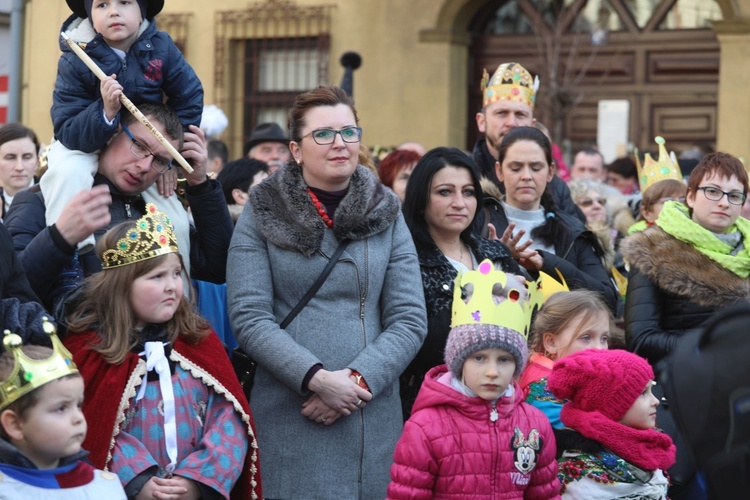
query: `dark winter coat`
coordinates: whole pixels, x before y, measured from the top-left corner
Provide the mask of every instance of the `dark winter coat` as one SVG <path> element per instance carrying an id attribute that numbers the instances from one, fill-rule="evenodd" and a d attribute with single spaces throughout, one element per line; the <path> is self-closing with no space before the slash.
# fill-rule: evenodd
<path id="1" fill-rule="evenodd" d="M 101 263 L 94 251 L 78 256 L 75 246 L 68 245 L 55 226 L 47 226 L 45 220 L 45 206 L 42 191 L 36 186 L 17 194 L 6 218 L 5 223 L 13 239 L 15 248 L 32 288 L 49 310 L 53 310 L 57 299 L 86 276 L 101 271 Z M 224 283 L 227 253 L 233 230 L 233 223 L 228 213 L 221 188 L 217 181 L 209 180 L 202 184 L 186 189 L 187 198 L 192 208 L 195 226 L 191 226 L 190 241 L 191 278 L 218 283 Z M 96 174 L 93 185 L 108 184 L 112 202 L 110 206 L 111 221 L 109 225 L 96 231 L 94 235 L 97 240 L 109 229 L 126 220 L 136 220 L 145 214 L 145 202 L 141 196 L 125 196 L 101 174 Z"/>
<path id="2" fill-rule="evenodd" d="M 333 228 L 327 228 L 310 200 L 300 167 L 291 161 L 254 188 L 234 231 L 227 268 L 227 299 L 232 326 L 241 347 L 259 363 L 251 396 L 258 431 L 264 491 L 269 498 L 385 498 L 394 447 L 403 425 L 397 379 L 422 345 L 426 332 L 426 318 L 417 257 L 412 238 L 400 212 L 398 198 L 365 167 L 358 166 L 351 178 L 348 190 L 335 212 Z M 355 369 L 362 375 L 374 395 L 363 410 L 339 418 L 334 424 L 326 427 L 301 415 L 302 405 L 312 394 L 303 389 L 303 382 L 311 367 L 320 364 L 327 370 Z M 278 325 L 316 280 L 343 238 L 351 241 L 317 293 L 284 330 Z"/>
<path id="3" fill-rule="evenodd" d="M 750 300 L 750 280 L 741 278 L 696 249 L 693 245 L 680 241 L 656 225 L 623 240 L 621 247 L 623 256 L 630 266 L 625 315 L 627 349 L 645 357 L 653 365 L 673 351 L 680 338 L 686 334 L 697 330 L 718 310 L 736 303 Z"/>
<path id="4" fill-rule="evenodd" d="M 123 86 L 123 92 L 133 103 L 147 102 L 163 103 L 163 95 L 167 96 L 167 105 L 175 111 L 184 127 L 191 125 L 199 126 L 203 108 L 203 90 L 200 80 L 167 33 L 157 29 L 153 21 L 143 20 L 138 38 L 128 51 L 124 63 L 93 29 L 88 19 L 82 20 L 74 14 L 63 23 L 62 29 L 71 39 L 84 45 L 85 52 L 96 62 L 106 75 L 116 74 L 118 83 Z M 69 149 L 90 153 L 102 148 L 115 133 L 119 124 L 119 115 L 110 126 L 106 123 L 100 89 L 100 81 L 60 36 L 60 47 L 63 53 L 60 58 L 51 111 L 55 137 Z"/>
<path id="5" fill-rule="evenodd" d="M 0 252 L 2 252 L 2 257 L 0 257 L 0 298 L 5 299 L 12 298 L 16 298 L 23 303 L 39 300 L 30 285 L 14 249 L 13 241 L 7 229 L 4 224 L 0 224 Z"/>
<path id="6" fill-rule="evenodd" d="M 427 310 L 428 332 L 424 344 L 415 358 L 401 377 L 401 396 L 405 419 L 409 417 L 410 412 L 425 375 L 429 369 L 444 363 L 444 349 L 450 329 L 454 283 L 457 273 L 455 268 L 435 245 L 417 249 Z M 511 257 L 508 248 L 499 241 L 473 236 L 467 242 L 478 262 L 489 258 L 506 272 L 522 275 L 526 274 Z"/>

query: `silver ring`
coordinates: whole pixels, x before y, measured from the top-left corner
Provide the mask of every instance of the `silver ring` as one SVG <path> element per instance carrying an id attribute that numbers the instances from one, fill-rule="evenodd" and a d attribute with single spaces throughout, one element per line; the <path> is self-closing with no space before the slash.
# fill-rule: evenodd
<path id="1" fill-rule="evenodd" d="M 358 399 L 358 402 L 356 404 L 357 407 L 361 407 L 361 406 L 363 402 L 363 400 L 362 399 Z"/>

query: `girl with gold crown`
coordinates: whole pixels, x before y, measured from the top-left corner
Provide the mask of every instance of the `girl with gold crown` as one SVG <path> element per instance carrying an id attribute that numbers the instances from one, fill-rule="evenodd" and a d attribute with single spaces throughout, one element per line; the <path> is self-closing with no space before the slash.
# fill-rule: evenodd
<path id="1" fill-rule="evenodd" d="M 526 285 L 516 277 L 494 269 L 491 260 L 484 260 L 474 270 L 459 275 L 454 286 L 453 323 L 445 349 L 445 364 L 435 367 L 428 372 L 395 451 L 387 498 L 396 499 L 474 497 L 517 499 L 559 499 L 555 442 L 550 423 L 542 412 L 523 402 L 523 395 L 515 379 L 523 369 L 528 354 L 527 340 L 531 301 L 526 301 Z"/>
<path id="2" fill-rule="evenodd" d="M 84 447 L 90 450 L 90 460 L 98 467 L 117 473 L 130 498 L 211 498 L 261 498 L 258 456 L 252 414 L 223 347 L 204 319 L 197 315 L 183 292 L 183 267 L 170 219 L 149 203 L 146 215 L 135 222 L 125 222 L 108 231 L 100 241 L 97 250 L 104 270 L 88 278 L 73 312 L 68 317 L 70 334 L 64 339 L 86 383 L 83 411 L 90 425 Z"/>

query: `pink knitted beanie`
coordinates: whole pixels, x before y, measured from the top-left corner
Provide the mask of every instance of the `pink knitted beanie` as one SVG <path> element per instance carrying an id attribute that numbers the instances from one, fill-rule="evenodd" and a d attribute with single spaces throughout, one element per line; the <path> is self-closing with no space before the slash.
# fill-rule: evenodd
<path id="1" fill-rule="evenodd" d="M 597 411 L 615 422 L 620 421 L 643 391 L 649 381 L 654 379 L 654 372 L 646 360 L 632 353 L 622 350 L 606 350 L 588 349 L 565 357 L 555 363 L 552 372 L 548 378 L 548 388 L 559 399 L 568 400 L 571 406 L 587 412 Z"/>

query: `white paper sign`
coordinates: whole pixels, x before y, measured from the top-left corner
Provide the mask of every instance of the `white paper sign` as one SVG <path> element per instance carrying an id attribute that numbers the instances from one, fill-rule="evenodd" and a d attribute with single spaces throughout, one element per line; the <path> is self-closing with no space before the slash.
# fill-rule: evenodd
<path id="1" fill-rule="evenodd" d="M 598 105 L 597 142 L 600 151 L 603 156 L 606 163 L 610 163 L 619 157 L 627 155 L 627 147 L 629 140 L 629 100 L 599 100 Z"/>

